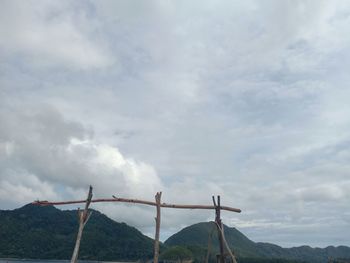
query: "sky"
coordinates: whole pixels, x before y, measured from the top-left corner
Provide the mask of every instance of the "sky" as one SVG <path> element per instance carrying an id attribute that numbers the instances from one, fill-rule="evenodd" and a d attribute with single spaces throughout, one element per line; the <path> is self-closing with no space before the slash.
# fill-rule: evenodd
<path id="1" fill-rule="evenodd" d="M 350 74 L 350 1 L 299 0 L 193 1 L 176 0 L 142 1 L 130 0 L 102 1 L 32 1 L 0 0 L 0 209 L 13 209 L 35 200 L 68 200 L 85 198 L 90 184 L 94 187 L 94 198 L 120 197 L 153 200 L 156 192 L 162 191 L 162 202 L 186 204 L 212 204 L 211 195 L 220 195 L 222 204 L 242 209 L 242 214 L 222 212 L 224 224 L 237 228 L 254 241 L 270 242 L 286 247 L 305 245 L 324 247 L 330 245 L 350 245 Z M 149 236 L 153 236 L 155 209 L 147 206 L 110 203 L 91 205 L 110 217 L 136 227 Z M 195 222 L 214 220 L 214 211 L 162 209 L 161 240 Z M 77 209 L 74 205 L 63 209 Z"/>

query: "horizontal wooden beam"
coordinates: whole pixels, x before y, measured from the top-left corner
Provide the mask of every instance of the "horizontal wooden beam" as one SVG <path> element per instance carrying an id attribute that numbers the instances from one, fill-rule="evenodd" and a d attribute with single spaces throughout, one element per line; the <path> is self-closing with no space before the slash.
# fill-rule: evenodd
<path id="1" fill-rule="evenodd" d="M 96 199 L 92 199 L 90 203 L 108 202 L 120 202 L 131 203 L 147 205 L 155 206 L 157 205 L 155 202 L 136 199 L 119 198 L 114 196 L 112 197 L 114 198 Z M 163 203 L 162 202 L 161 207 L 167 208 L 188 209 L 215 209 L 215 206 L 211 205 L 193 205 L 171 204 Z M 40 200 L 33 202 L 32 204 L 45 206 L 46 205 L 68 205 L 73 204 L 86 203 L 86 200 L 64 201 L 55 202 L 43 201 L 38 201 Z M 220 209 L 223 210 L 240 213 L 241 211 L 240 209 L 226 206 L 220 206 Z"/>
<path id="2" fill-rule="evenodd" d="M 169 208 L 186 209 L 215 209 L 215 206 L 209 205 L 188 205 L 170 204 L 163 203 L 162 202 L 161 207 Z M 241 209 L 225 206 L 220 206 L 220 209 L 223 210 L 234 212 L 241 213 Z"/>

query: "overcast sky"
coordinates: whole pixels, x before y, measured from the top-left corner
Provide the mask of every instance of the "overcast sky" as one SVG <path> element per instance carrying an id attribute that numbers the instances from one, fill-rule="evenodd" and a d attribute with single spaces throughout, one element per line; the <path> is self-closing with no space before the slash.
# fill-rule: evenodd
<path id="1" fill-rule="evenodd" d="M 16 208 L 34 200 L 64 200 L 85 198 L 89 184 L 93 185 L 96 198 L 116 196 L 152 200 L 157 191 L 163 191 L 163 202 L 211 204 L 211 195 L 221 195 L 222 204 L 243 209 L 241 214 L 223 212 L 223 223 L 236 227 L 254 241 L 265 241 L 288 247 L 306 244 L 311 246 L 350 245 L 350 73 L 350 1 L 250 1 L 169 1 L 165 0 L 153 1 L 28 1 L 0 0 L 0 209 Z M 153 237 L 155 208 L 114 204 L 92 205 L 117 221 L 124 221 Z M 162 209 L 162 240 L 183 227 L 196 222 L 214 219 L 214 211 L 184 211 Z"/>

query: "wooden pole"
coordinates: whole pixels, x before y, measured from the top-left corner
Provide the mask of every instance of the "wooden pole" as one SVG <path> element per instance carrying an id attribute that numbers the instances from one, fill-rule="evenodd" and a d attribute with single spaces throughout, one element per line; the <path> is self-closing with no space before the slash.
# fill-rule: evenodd
<path id="1" fill-rule="evenodd" d="M 142 204 L 146 205 L 157 206 L 156 202 L 142 200 L 134 199 L 120 198 L 113 196 L 113 198 L 95 199 L 91 200 L 91 203 L 106 202 L 120 202 L 131 203 Z M 172 204 L 162 203 L 161 202 L 160 207 L 167 208 L 188 209 L 216 209 L 216 207 L 211 205 L 194 205 Z M 39 201 L 35 201 L 31 204 L 40 205 L 62 205 L 73 204 L 84 203 L 87 201 L 85 200 L 64 201 L 54 202 L 45 201 L 41 201 L 37 200 Z M 220 206 L 221 210 L 225 210 L 227 211 L 241 213 L 241 209 L 225 206 Z"/>
<path id="2" fill-rule="evenodd" d="M 216 204 L 214 196 L 212 196 L 213 201 L 215 208 L 216 215 L 215 217 L 215 221 L 217 225 L 218 229 L 218 237 L 219 241 L 220 251 L 219 259 L 220 263 L 224 263 L 225 262 L 224 253 L 224 248 L 222 232 L 222 225 L 221 216 L 220 196 L 217 196 L 217 204 Z"/>
<path id="3" fill-rule="evenodd" d="M 155 196 L 156 206 L 156 210 L 157 212 L 155 220 L 156 222 L 155 240 L 154 247 L 154 262 L 152 263 L 158 263 L 159 257 L 159 240 L 160 232 L 161 214 L 161 198 L 162 192 L 157 192 L 157 194 Z"/>
<path id="4" fill-rule="evenodd" d="M 83 231 L 84 228 L 92 213 L 93 212 L 89 212 L 88 209 L 92 199 L 92 186 L 89 187 L 89 192 L 86 200 L 85 201 L 85 207 L 83 211 L 78 210 L 79 227 L 76 241 L 74 250 L 72 255 L 71 262 L 72 263 L 77 263 L 80 245 L 81 240 Z"/>
<path id="5" fill-rule="evenodd" d="M 213 227 L 209 234 L 208 239 L 207 253 L 206 256 L 205 263 L 208 263 L 209 261 L 210 256 L 211 252 L 212 242 L 212 237 L 214 229 Z"/>

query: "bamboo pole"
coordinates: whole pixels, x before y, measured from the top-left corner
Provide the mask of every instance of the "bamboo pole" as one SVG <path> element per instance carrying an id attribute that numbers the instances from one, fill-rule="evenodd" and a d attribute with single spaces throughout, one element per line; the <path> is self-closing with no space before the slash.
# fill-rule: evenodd
<path id="1" fill-rule="evenodd" d="M 157 212 L 155 220 L 156 222 L 155 240 L 154 247 L 154 262 L 152 263 L 158 263 L 159 257 L 159 240 L 160 232 L 161 214 L 161 198 L 162 192 L 157 192 L 156 196 L 155 194 L 156 206 L 156 210 Z"/>
<path id="2" fill-rule="evenodd" d="M 89 206 L 91 202 L 92 196 L 92 186 L 89 187 L 89 192 L 86 200 L 85 201 L 85 207 L 83 211 L 80 211 L 78 208 L 79 227 L 76 241 L 74 250 L 72 255 L 71 262 L 72 263 L 77 263 L 80 245 L 82 236 L 83 230 L 90 217 L 92 213 L 88 211 Z"/>
<path id="3" fill-rule="evenodd" d="M 147 205 L 153 206 L 157 206 L 156 202 L 148 201 L 144 200 L 134 199 L 120 198 L 113 196 L 113 198 L 94 199 L 90 201 L 92 202 L 90 203 L 109 202 L 118 202 L 131 203 Z M 162 203 L 161 202 L 160 207 L 166 208 L 189 209 L 215 209 L 216 207 L 212 205 L 192 205 L 176 204 L 172 204 Z M 85 200 L 62 201 L 54 202 L 45 201 L 41 201 L 37 200 L 39 201 L 35 201 L 31 204 L 40 205 L 62 205 L 75 204 L 84 203 L 87 201 Z M 241 209 L 225 206 L 220 206 L 221 210 L 224 210 L 232 212 L 241 213 Z"/>

